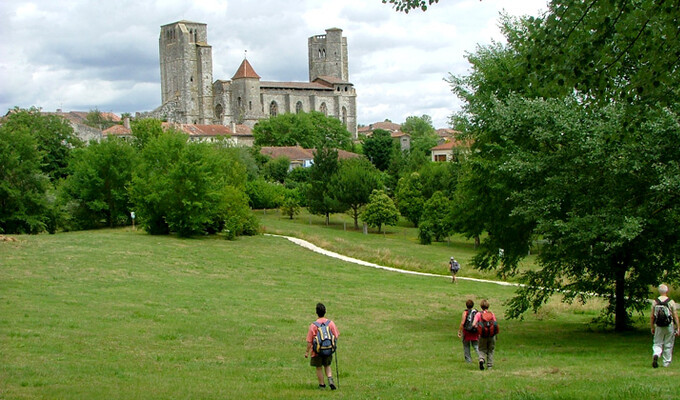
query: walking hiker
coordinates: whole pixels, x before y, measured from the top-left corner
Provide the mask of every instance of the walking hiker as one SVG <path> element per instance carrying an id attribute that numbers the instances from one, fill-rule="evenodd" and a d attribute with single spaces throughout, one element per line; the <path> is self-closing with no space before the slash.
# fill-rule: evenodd
<path id="1" fill-rule="evenodd" d="M 318 319 L 312 323 L 309 327 L 306 338 L 307 346 L 305 358 L 311 357 L 310 361 L 310 365 L 316 368 L 316 373 L 319 384 L 319 388 L 326 389 L 325 378 L 326 376 L 330 387 L 333 391 L 337 388 L 333 379 L 331 366 L 332 360 L 332 354 L 335 350 L 336 341 L 339 335 L 339 332 L 334 322 L 326 318 L 325 319 L 326 309 L 322 303 L 317 303 L 316 308 L 316 312 Z"/>
<path id="2" fill-rule="evenodd" d="M 667 368 L 672 360 L 672 353 L 676 335 L 680 335 L 679 329 L 680 325 L 676 308 L 674 301 L 667 296 L 668 292 L 668 288 L 665 284 L 661 284 L 658 288 L 659 294 L 658 298 L 654 300 L 650 319 L 651 325 L 651 331 L 653 335 L 653 368 L 658 368 L 658 359 L 662 356 L 662 365 Z"/>
<path id="3" fill-rule="evenodd" d="M 458 331 L 458 338 L 462 338 L 465 362 L 471 363 L 471 354 L 470 347 L 473 347 L 479 359 L 479 351 L 478 347 L 479 333 L 474 323 L 475 317 L 478 312 L 473 308 L 474 304 L 473 300 L 469 299 L 466 302 L 466 310 L 463 312 L 460 325 Z"/>
<path id="4" fill-rule="evenodd" d="M 498 334 L 499 330 L 495 314 L 488 310 L 489 306 L 488 300 L 483 299 L 480 304 L 482 311 L 476 314 L 475 319 L 475 325 L 478 329 L 479 335 L 478 349 L 479 353 L 479 366 L 480 370 L 485 370 L 485 363 L 488 370 L 493 369 L 495 347 L 496 343 L 496 335 Z"/>
<path id="5" fill-rule="evenodd" d="M 452 275 L 452 283 L 457 283 L 457 280 L 456 275 L 460 269 L 460 264 L 456 261 L 454 257 L 451 257 L 449 263 L 449 268 Z"/>

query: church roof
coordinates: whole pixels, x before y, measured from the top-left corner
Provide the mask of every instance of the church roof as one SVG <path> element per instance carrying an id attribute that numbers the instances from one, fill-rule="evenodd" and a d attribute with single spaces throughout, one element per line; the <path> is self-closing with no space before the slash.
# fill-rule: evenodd
<path id="1" fill-rule="evenodd" d="M 322 90 L 327 90 L 332 91 L 334 88 L 314 82 L 278 82 L 264 81 L 260 83 L 260 88 L 290 89 L 299 89 Z"/>
<path id="2" fill-rule="evenodd" d="M 232 79 L 251 78 L 260 79 L 260 77 L 254 70 L 250 64 L 247 59 L 244 59 L 234 76 L 233 75 Z"/>

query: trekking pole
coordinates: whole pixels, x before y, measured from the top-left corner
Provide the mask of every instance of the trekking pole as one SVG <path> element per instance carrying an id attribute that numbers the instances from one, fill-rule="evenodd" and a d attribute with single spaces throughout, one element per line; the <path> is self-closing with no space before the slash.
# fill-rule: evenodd
<path id="1" fill-rule="evenodd" d="M 337 357 L 338 352 L 336 348 L 335 355 L 336 372 L 337 384 L 338 389 L 339 387 L 339 378 L 338 361 L 338 355 Z"/>

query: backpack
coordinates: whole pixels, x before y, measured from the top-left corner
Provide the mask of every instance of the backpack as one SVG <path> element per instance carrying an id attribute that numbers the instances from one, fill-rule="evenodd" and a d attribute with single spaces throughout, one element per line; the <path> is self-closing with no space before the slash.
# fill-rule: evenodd
<path id="1" fill-rule="evenodd" d="M 659 297 L 655 301 L 654 312 L 655 320 L 655 324 L 659 327 L 665 327 L 669 326 L 672 322 L 672 318 L 669 305 L 670 298 L 668 298 L 664 301 L 661 301 Z"/>
<path id="2" fill-rule="evenodd" d="M 477 329 L 479 333 L 482 338 L 487 338 L 495 336 L 499 331 L 498 325 L 496 321 L 494 321 L 494 314 L 490 312 L 482 312 L 480 315 L 480 319 L 478 323 Z"/>
<path id="3" fill-rule="evenodd" d="M 455 261 L 450 264 L 451 267 L 450 268 L 452 272 L 458 272 L 460 268 L 460 264 L 456 261 Z"/>
<path id="4" fill-rule="evenodd" d="M 467 315 L 463 326 L 464 330 L 470 332 L 475 332 L 475 333 L 479 330 L 475 327 L 474 322 L 475 315 L 479 312 L 477 310 L 473 309 L 469 310 L 465 310 L 467 311 Z"/>
<path id="5" fill-rule="evenodd" d="M 337 347 L 336 339 L 329 327 L 331 321 L 327 320 L 326 322 L 322 323 L 315 321 L 313 324 L 318 328 L 316 337 L 314 337 L 313 342 L 313 349 L 318 355 L 326 357 L 332 355 L 335 351 Z"/>

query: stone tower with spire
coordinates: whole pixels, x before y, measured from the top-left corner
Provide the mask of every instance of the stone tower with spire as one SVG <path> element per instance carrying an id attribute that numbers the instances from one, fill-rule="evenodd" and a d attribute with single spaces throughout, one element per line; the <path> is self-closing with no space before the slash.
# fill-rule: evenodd
<path id="1" fill-rule="evenodd" d="M 339 119 L 356 139 L 357 133 L 356 92 L 349 80 L 347 41 L 339 28 L 326 29 L 326 34 L 313 36 L 308 39 L 309 61 L 309 82 L 280 82 L 262 81 L 246 57 L 230 80 L 212 80 L 212 51 L 207 42 L 207 24 L 180 21 L 162 26 L 159 42 L 161 77 L 162 105 L 148 115 L 156 118 L 186 124 L 215 124 L 226 125 L 243 124 L 252 128 L 259 120 L 284 113 L 317 112 Z"/>

